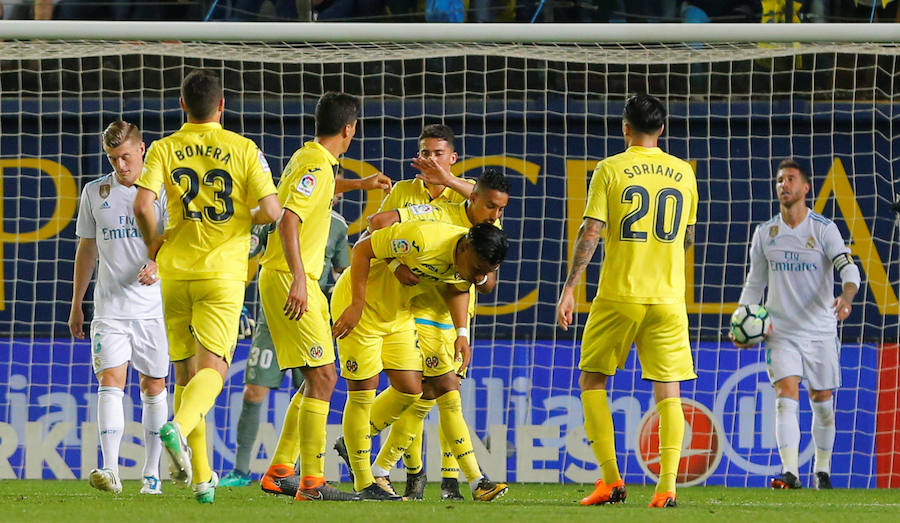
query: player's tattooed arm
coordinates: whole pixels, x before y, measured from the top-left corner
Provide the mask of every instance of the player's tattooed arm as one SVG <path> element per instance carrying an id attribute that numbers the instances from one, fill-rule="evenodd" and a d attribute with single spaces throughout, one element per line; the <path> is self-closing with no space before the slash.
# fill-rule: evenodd
<path id="1" fill-rule="evenodd" d="M 592 258 L 599 243 L 605 226 L 605 222 L 591 218 L 584 218 L 583 223 L 579 229 L 574 249 L 573 258 L 565 285 L 566 288 L 573 289 Z"/>
<path id="2" fill-rule="evenodd" d="M 567 330 L 573 319 L 575 305 L 574 296 L 574 289 L 587 266 L 593 256 L 602 236 L 605 226 L 605 222 L 591 218 L 586 217 L 583 222 L 578 232 L 574 249 L 573 259 L 570 266 L 566 282 L 557 304 L 557 321 L 563 330 Z"/>
<path id="3" fill-rule="evenodd" d="M 684 247 L 686 251 L 688 249 L 695 244 L 696 226 L 694 225 L 688 225 L 685 232 Z"/>

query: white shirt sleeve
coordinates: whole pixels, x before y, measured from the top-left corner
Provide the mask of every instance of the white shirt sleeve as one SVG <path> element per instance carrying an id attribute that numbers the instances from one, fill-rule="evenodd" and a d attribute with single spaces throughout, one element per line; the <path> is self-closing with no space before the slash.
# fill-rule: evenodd
<path id="1" fill-rule="evenodd" d="M 758 225 L 752 237 L 750 251 L 750 267 L 739 301 L 741 305 L 761 304 L 764 294 L 764 290 L 768 282 L 768 264 L 759 239 L 762 231 Z"/>
<path id="2" fill-rule="evenodd" d="M 82 191 L 76 225 L 76 235 L 81 238 L 96 238 L 96 222 L 93 215 L 88 192 L 88 185 Z"/>
<path id="3" fill-rule="evenodd" d="M 836 225 L 832 221 L 823 231 L 823 236 L 822 241 L 824 252 L 835 268 L 839 271 L 842 284 L 853 283 L 859 289 L 861 281 L 859 268 L 854 261 Z"/>

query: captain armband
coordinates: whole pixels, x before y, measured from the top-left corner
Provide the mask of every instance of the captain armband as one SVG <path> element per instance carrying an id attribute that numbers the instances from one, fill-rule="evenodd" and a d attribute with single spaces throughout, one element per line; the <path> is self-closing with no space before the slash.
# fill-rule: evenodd
<path id="1" fill-rule="evenodd" d="M 833 258 L 833 264 L 836 270 L 841 271 L 845 267 L 854 263 L 852 256 L 848 253 L 842 253 Z"/>

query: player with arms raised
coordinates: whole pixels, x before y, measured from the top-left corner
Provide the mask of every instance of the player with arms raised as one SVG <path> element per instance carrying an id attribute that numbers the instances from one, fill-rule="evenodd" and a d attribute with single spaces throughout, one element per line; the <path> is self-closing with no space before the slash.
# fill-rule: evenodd
<path id="1" fill-rule="evenodd" d="M 85 339 L 82 302 L 98 260 L 99 266 L 94 296 L 95 311 L 91 329 L 92 365 L 99 382 L 97 400 L 98 425 L 104 467 L 90 471 L 89 482 L 96 489 L 120 493 L 122 488 L 118 472 L 119 447 L 125 430 L 123 399 L 129 361 L 139 374 L 145 451 L 141 494 L 161 494 L 158 469 L 161 450 L 159 432 L 168 415 L 167 394 L 164 381 L 169 369 L 168 348 L 159 283 L 156 277 L 156 265 L 148 259 L 146 247 L 134 224 L 133 202 L 138 190 L 134 183 L 142 171 L 145 146 L 139 129 L 132 124 L 118 119 L 103 131 L 102 144 L 114 172 L 100 177 L 84 186 L 76 227 L 79 238 L 75 260 L 72 305 L 69 320 L 70 331 L 75 338 Z M 166 211 L 164 197 L 157 201 L 152 210 L 161 222 L 165 222 Z"/>
<path id="2" fill-rule="evenodd" d="M 659 100 L 648 95 L 638 95 L 626 100 L 622 126 L 627 150 L 599 162 L 592 175 L 584 218 L 574 249 L 574 256 L 557 308 L 557 321 L 565 331 L 572 324 L 575 305 L 574 290 L 605 231 L 606 254 L 583 336 L 579 366 L 586 434 L 602 472 L 593 492 L 580 502 L 585 505 L 625 502 L 626 492 L 616 461 L 613 425 L 606 392 L 607 379 L 625 364 L 632 343 L 636 344 L 644 380 L 652 381 L 659 419 L 659 453 L 660 477 L 650 507 L 674 507 L 676 503 L 676 474 L 683 442 L 684 418 L 680 396 L 680 382 L 696 378 L 689 342 L 685 294 L 685 250 L 693 243 L 698 201 L 695 173 L 688 163 L 657 148 L 658 140 L 665 127 L 666 109 Z"/>
<path id="3" fill-rule="evenodd" d="M 846 319 L 851 311 L 851 304 L 860 284 L 860 273 L 836 225 L 830 220 L 808 208 L 805 200 L 810 188 L 810 176 L 794 160 L 781 161 L 777 169 L 775 186 L 781 213 L 757 227 L 752 238 L 750 252 L 750 267 L 739 304 L 760 304 L 768 287 L 765 307 L 772 319 L 773 330 L 765 340 L 767 371 L 776 393 L 775 435 L 782 464 L 782 474 L 771 480 L 770 487 L 777 489 L 800 489 L 798 462 L 800 435 L 798 415 L 799 385 L 801 378 L 806 380 L 813 413 L 812 433 L 815 446 L 815 487 L 830 490 L 830 463 L 835 437 L 833 390 L 840 386 L 839 340 L 837 336 L 837 322 Z M 834 297 L 834 268 L 839 271 L 843 286 L 841 295 Z M 752 346 L 734 343 L 743 348 Z"/>
<path id="4" fill-rule="evenodd" d="M 151 258 L 157 258 L 171 358 L 175 366 L 176 379 L 173 420 L 162 427 L 160 437 L 172 460 L 173 479 L 181 487 L 193 482 L 194 497 L 201 503 L 213 503 L 217 478 L 209 466 L 204 418 L 221 391 L 236 343 L 247 275 L 251 225 L 269 223 L 277 219 L 281 208 L 269 168 L 262 153 L 251 140 L 224 129 L 220 123 L 224 108 L 224 91 L 216 72 L 200 68 L 187 75 L 182 84 L 180 101 L 188 120 L 179 131 L 154 143 L 148 151 L 143 173 L 136 183 L 140 187 L 134 204 L 135 214 Z M 162 189 L 167 193 L 169 218 L 164 237 L 157 233 L 153 204 Z"/>

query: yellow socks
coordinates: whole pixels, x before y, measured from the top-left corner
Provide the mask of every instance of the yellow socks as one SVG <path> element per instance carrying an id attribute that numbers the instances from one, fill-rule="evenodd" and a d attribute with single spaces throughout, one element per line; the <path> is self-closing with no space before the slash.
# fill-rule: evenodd
<path id="1" fill-rule="evenodd" d="M 681 455 L 685 426 L 681 398 L 668 398 L 657 403 L 656 408 L 659 415 L 659 451 L 660 477 L 656 489 L 656 493 L 676 492 L 676 482 L 677 470 Z"/>
<path id="2" fill-rule="evenodd" d="M 192 480 L 192 484 L 198 484 L 211 480 L 212 472 L 209 462 L 206 433 L 206 425 L 205 416 L 201 416 L 200 421 L 186 438 L 188 445 L 192 450 L 191 461 L 193 471 Z"/>
<path id="3" fill-rule="evenodd" d="M 174 387 L 173 404 L 173 413 L 177 414 L 180 409 L 184 392 L 185 386 L 181 386 L 176 384 Z"/>
<path id="4" fill-rule="evenodd" d="M 389 437 L 382 444 L 381 449 L 375 461 L 375 465 L 386 471 L 391 470 L 398 460 L 410 446 L 418 440 L 419 444 L 418 456 L 419 460 L 419 470 L 421 470 L 421 440 L 418 436 L 423 432 L 424 420 L 435 404 L 435 400 L 427 400 L 419 398 L 403 412 L 392 426 Z"/>
<path id="5" fill-rule="evenodd" d="M 326 427 L 329 408 L 329 402 L 304 396 L 299 411 L 300 424 L 303 436 L 300 440 L 301 466 L 301 477 L 311 476 L 324 478 L 324 459 L 326 443 Z"/>
<path id="6" fill-rule="evenodd" d="M 376 435 L 389 425 L 393 424 L 404 411 L 410 405 L 422 395 L 420 394 L 408 394 L 400 392 L 392 387 L 388 387 L 376 397 L 370 413 L 370 424 L 371 426 L 370 435 Z"/>
<path id="7" fill-rule="evenodd" d="M 354 490 L 360 491 L 375 481 L 371 471 L 370 457 L 371 449 L 370 422 L 370 412 L 375 399 L 375 390 L 364 390 L 362 391 L 348 391 L 343 414 L 343 433 L 354 477 Z"/>
<path id="8" fill-rule="evenodd" d="M 209 368 L 203 368 L 198 371 L 185 387 L 181 396 L 181 405 L 173 420 L 177 423 L 182 433 L 187 437 L 202 420 L 203 416 L 211 409 L 223 386 L 223 378 L 217 371 Z"/>
<path id="9" fill-rule="evenodd" d="M 403 455 L 404 465 L 408 474 L 417 474 L 422 471 L 424 467 L 423 458 L 423 441 L 424 423 Z"/>
<path id="10" fill-rule="evenodd" d="M 282 429 L 276 449 L 271 460 L 270 465 L 284 465 L 293 469 L 300 453 L 300 436 L 301 418 L 300 416 L 301 404 L 304 399 L 301 390 L 297 390 L 294 395 L 288 407 L 285 416 Z"/>
<path id="11" fill-rule="evenodd" d="M 586 435 L 600 467 L 604 483 L 611 484 L 621 479 L 616 460 L 616 456 L 613 425 L 608 403 L 606 390 L 584 390 L 581 396 L 584 410 Z"/>
<path id="12" fill-rule="evenodd" d="M 469 482 L 479 479 L 482 475 L 475 456 L 468 428 L 463 417 L 460 393 L 454 390 L 444 394 L 437 399 L 441 420 L 440 426 L 455 458 L 459 463 L 460 468 Z"/>
<path id="13" fill-rule="evenodd" d="M 457 479 L 460 472 L 459 464 L 457 461 L 445 435 L 443 429 L 440 429 L 440 446 L 442 455 L 441 464 L 441 478 Z M 442 415 L 440 422 L 444 424 L 444 419 Z"/>

